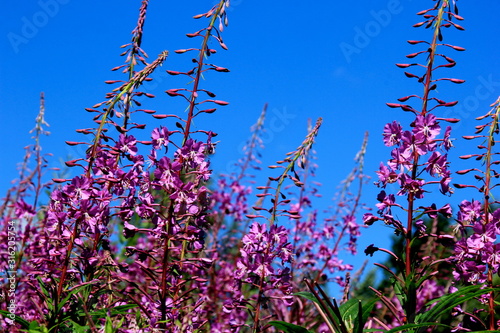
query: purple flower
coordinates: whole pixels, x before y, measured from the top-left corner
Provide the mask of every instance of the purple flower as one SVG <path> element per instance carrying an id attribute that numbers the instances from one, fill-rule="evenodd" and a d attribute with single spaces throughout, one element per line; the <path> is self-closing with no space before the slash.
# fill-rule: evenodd
<path id="1" fill-rule="evenodd" d="M 96 176 L 103 175 L 110 177 L 114 176 L 118 169 L 116 156 L 112 154 L 108 151 L 100 150 L 97 154 L 95 161 L 92 168 Z"/>
<path id="2" fill-rule="evenodd" d="M 398 145 L 401 139 L 402 135 L 402 128 L 401 126 L 398 122 L 394 121 L 391 123 L 389 123 L 384 126 L 383 139 L 385 145 L 387 146 L 391 146 Z"/>
<path id="3" fill-rule="evenodd" d="M 376 171 L 377 174 L 379 178 L 379 182 L 376 184 L 381 187 L 385 187 L 387 183 L 393 183 L 397 181 L 398 176 L 396 172 L 386 166 L 382 163 L 380 165 L 379 171 Z"/>
<path id="4" fill-rule="evenodd" d="M 460 210 L 458 213 L 458 221 L 465 225 L 470 224 L 471 224 L 477 220 L 481 215 L 481 204 L 480 202 L 476 200 L 472 200 L 472 202 L 470 202 L 466 200 L 465 200 L 461 202 L 459 206 Z"/>
<path id="5" fill-rule="evenodd" d="M 72 179 L 72 181 L 70 185 L 65 186 L 64 191 L 67 194 L 71 196 L 72 194 L 78 200 L 84 200 L 88 199 L 91 195 L 92 191 L 91 185 L 91 181 L 88 177 L 79 176 Z"/>
<path id="6" fill-rule="evenodd" d="M 184 184 L 173 193 L 171 194 L 170 198 L 174 200 L 176 205 L 174 211 L 183 214 L 187 214 L 194 215 L 200 212 L 200 208 L 196 203 L 197 198 L 202 192 L 206 192 L 206 188 L 202 187 L 196 190 L 193 183 L 189 182 Z"/>
<path id="7" fill-rule="evenodd" d="M 448 204 L 446 204 L 437 211 L 442 214 L 444 217 L 449 218 L 452 216 L 452 209 L 450 205 L 450 204 L 446 203 Z"/>
<path id="8" fill-rule="evenodd" d="M 289 268 L 279 269 L 274 268 L 276 265 L 275 260 L 279 258 L 283 264 L 292 262 L 292 246 L 288 241 L 288 237 L 289 231 L 282 226 L 273 225 L 267 231 L 267 225 L 254 222 L 251 226 L 249 232 L 243 236 L 242 241 L 243 245 L 240 250 L 241 257 L 237 264 L 237 269 L 233 275 L 238 285 L 242 282 L 250 283 L 254 283 L 255 279 L 263 279 L 267 282 L 262 285 L 263 291 L 272 292 L 279 290 L 286 295 L 290 294 L 289 282 L 291 279 L 291 272 Z"/>
<path id="9" fill-rule="evenodd" d="M 491 243 L 490 243 L 485 246 L 485 251 L 482 252 L 481 259 L 483 262 L 487 263 L 494 274 L 499 272 L 500 264 L 500 243 L 495 244 Z"/>
<path id="10" fill-rule="evenodd" d="M 420 219 L 416 221 L 415 224 L 420 235 L 424 236 L 427 228 L 423 220 Z"/>
<path id="11" fill-rule="evenodd" d="M 413 193 L 415 197 L 419 199 L 423 198 L 423 192 L 424 194 L 423 185 L 426 183 L 422 180 L 414 180 L 407 175 L 405 174 L 404 174 L 400 176 L 399 180 L 401 185 L 401 189 L 398 193 L 398 195 L 404 195 L 409 193 Z"/>
<path id="12" fill-rule="evenodd" d="M 402 171 L 405 166 L 409 171 L 413 167 L 412 162 L 412 157 L 413 157 L 410 150 L 408 150 L 406 146 L 401 146 L 403 147 L 396 148 L 391 151 L 391 156 L 392 158 L 388 161 L 388 165 L 392 170 L 396 170 L 400 169 Z"/>
<path id="13" fill-rule="evenodd" d="M 152 142 L 154 149 L 160 149 L 162 146 L 167 147 L 169 142 L 169 133 L 168 129 L 162 126 L 158 127 L 160 128 L 155 128 L 152 132 L 151 136 L 152 138 Z"/>
<path id="14" fill-rule="evenodd" d="M 138 230 L 138 228 L 131 224 L 126 221 L 124 223 L 123 234 L 125 238 L 130 238 L 134 236 Z"/>
<path id="15" fill-rule="evenodd" d="M 496 229 L 492 223 L 488 223 L 487 225 L 484 225 L 480 222 L 476 222 L 473 226 L 474 233 L 467 239 L 467 244 L 472 254 L 479 254 L 482 249 L 486 246 L 486 244 L 495 242 L 496 238 Z"/>
<path id="16" fill-rule="evenodd" d="M 377 197 L 377 200 L 381 202 L 376 204 L 376 206 L 378 209 L 378 213 L 381 214 L 385 213 L 387 214 L 391 214 L 391 207 L 395 205 L 395 198 L 394 194 L 391 194 L 387 195 L 385 191 L 381 191 Z"/>
<path id="17" fill-rule="evenodd" d="M 424 141 L 429 143 L 439 134 L 441 129 L 434 115 L 428 112 L 425 116 L 418 114 L 414 123 L 415 127 L 413 128 L 413 132 L 419 141 Z"/>
<path id="18" fill-rule="evenodd" d="M 438 217 L 437 213 L 443 214 L 442 215 L 446 218 L 450 218 L 452 215 L 452 210 L 450 204 L 446 204 L 442 207 L 439 209 L 437 209 L 435 204 L 434 203 L 429 207 L 420 207 L 425 209 L 424 213 L 426 213 L 429 217 L 429 218 L 433 219 Z"/>
<path id="19" fill-rule="evenodd" d="M 443 172 L 443 177 L 440 181 L 440 192 L 444 194 L 448 194 L 446 193 L 452 194 L 454 190 L 448 186 L 451 180 L 450 173 L 449 169 Z"/>
<path id="20" fill-rule="evenodd" d="M 442 145 L 446 150 L 449 150 L 453 145 L 450 137 L 451 135 L 451 126 L 447 126 L 447 128 L 446 128 L 443 140 Z"/>
<path id="21" fill-rule="evenodd" d="M 134 136 L 130 135 L 120 134 L 119 139 L 115 146 L 117 150 L 127 155 L 132 155 L 132 156 L 136 155 L 138 150 L 136 146 L 137 141 Z"/>
<path id="22" fill-rule="evenodd" d="M 370 213 L 365 213 L 363 216 L 363 223 L 366 225 L 371 225 L 375 222 L 379 220 L 381 220 L 381 218 L 377 217 Z"/>
<path id="23" fill-rule="evenodd" d="M 466 261 L 456 265 L 456 269 L 453 273 L 455 279 L 463 279 L 470 283 L 484 283 L 487 279 L 485 275 L 486 265 L 482 264 L 478 264 L 472 261 Z"/>
<path id="24" fill-rule="evenodd" d="M 259 244 L 263 244 L 264 242 L 268 242 L 268 237 L 265 224 L 260 224 L 256 222 L 254 222 L 251 226 L 250 231 L 249 233 L 242 237 L 242 243 L 246 246 L 255 246 Z"/>
<path id="25" fill-rule="evenodd" d="M 188 139 L 185 143 L 175 154 L 175 158 L 181 161 L 190 168 L 195 169 L 201 164 L 205 161 L 205 146 L 202 142 L 198 141 L 194 141 L 193 139 Z"/>
<path id="26" fill-rule="evenodd" d="M 36 215 L 36 211 L 33 207 L 33 206 L 27 203 L 21 198 L 15 203 L 15 215 L 19 218 L 28 218 L 32 217 Z"/>
<path id="27" fill-rule="evenodd" d="M 168 190 L 177 188 L 181 186 L 182 182 L 180 179 L 178 174 L 182 168 L 182 165 L 175 161 L 172 163 L 168 157 L 164 156 L 159 160 L 157 164 L 157 168 L 154 172 L 155 177 L 158 181 L 159 185 L 163 187 Z"/>
<path id="28" fill-rule="evenodd" d="M 430 173 L 431 176 L 434 176 L 445 177 L 447 169 L 447 155 L 443 155 L 440 153 L 436 151 L 434 151 L 430 157 L 427 163 L 426 171 Z"/>
<path id="29" fill-rule="evenodd" d="M 405 159 L 410 159 L 415 154 L 419 155 L 423 155 L 429 151 L 429 146 L 423 137 L 417 135 L 413 135 L 410 131 L 406 131 L 403 133 L 401 149 L 402 150 L 401 155 L 407 158 Z"/>

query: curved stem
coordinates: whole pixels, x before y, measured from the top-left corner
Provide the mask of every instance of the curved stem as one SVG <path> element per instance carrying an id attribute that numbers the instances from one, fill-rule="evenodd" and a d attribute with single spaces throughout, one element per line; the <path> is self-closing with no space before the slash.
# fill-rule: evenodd
<path id="1" fill-rule="evenodd" d="M 208 45 L 208 41 L 211 35 L 212 30 L 214 27 L 217 18 L 221 12 L 225 4 L 226 0 L 220 0 L 220 1 L 210 21 L 209 26 L 205 29 L 206 31 L 198 57 L 196 74 L 193 85 L 193 90 L 191 91 L 191 95 L 189 99 L 189 107 L 188 116 L 186 121 L 186 125 L 184 129 L 184 134 L 183 145 L 187 140 L 189 136 L 190 132 L 190 128 L 194 117 L 194 109 L 197 104 L 196 99 L 198 95 L 198 87 L 200 82 L 201 74 L 203 69 L 205 53 L 206 53 Z"/>

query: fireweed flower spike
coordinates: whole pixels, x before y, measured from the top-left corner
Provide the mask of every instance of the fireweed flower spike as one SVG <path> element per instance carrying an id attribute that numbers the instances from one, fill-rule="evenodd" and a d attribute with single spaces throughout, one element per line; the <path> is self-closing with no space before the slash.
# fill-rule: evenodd
<path id="1" fill-rule="evenodd" d="M 229 326 L 242 325 L 248 318 L 248 313 L 240 311 L 228 311 L 225 305 L 231 303 L 233 290 L 234 273 L 237 269 L 236 262 L 240 259 L 241 231 L 246 231 L 249 222 L 245 216 L 248 212 L 250 198 L 255 170 L 260 170 L 260 158 L 263 145 L 261 137 L 264 130 L 264 122 L 267 110 L 267 104 L 265 104 L 257 121 L 251 128 L 251 136 L 243 148 L 244 154 L 234 165 L 234 171 L 229 174 L 223 174 L 218 177 L 217 182 L 210 196 L 211 214 L 207 217 L 212 226 L 207 231 L 206 244 L 206 254 L 214 262 L 207 273 L 210 282 L 205 294 L 209 300 L 206 304 L 206 310 L 210 317 L 210 330 L 214 332 L 221 332 Z"/>
<path id="2" fill-rule="evenodd" d="M 108 100 L 97 105 L 86 111 L 99 113 L 94 119 L 99 126 L 94 132 L 94 139 L 87 152 L 86 160 L 89 164 L 84 168 L 85 174 L 74 178 L 71 183 L 62 188 L 62 196 L 58 200 L 53 197 L 49 212 L 49 219 L 53 224 L 54 229 L 62 230 L 58 237 L 62 238 L 58 245 L 67 244 L 65 249 L 55 251 L 61 255 L 62 269 L 55 298 L 56 305 L 62 298 L 64 287 L 68 278 L 80 260 L 86 261 L 85 257 L 74 257 L 75 246 L 81 247 L 85 242 L 91 242 L 90 248 L 83 250 L 91 252 L 90 257 L 95 265 L 102 250 L 103 242 L 109 234 L 107 226 L 110 220 L 110 204 L 112 200 L 114 186 L 126 173 L 120 170 L 119 159 L 123 158 L 132 162 L 132 169 L 140 170 L 143 160 L 142 156 L 137 155 L 136 141 L 134 137 L 124 133 L 134 128 L 141 128 L 145 126 L 133 122 L 131 127 L 127 129 L 128 123 L 125 119 L 123 126 L 119 125 L 113 120 L 113 116 L 119 117 L 123 116 L 117 109 L 128 110 L 134 96 L 139 96 L 143 93 L 134 92 L 154 70 L 166 59 L 167 53 L 163 52 L 153 63 L 146 66 L 143 70 L 133 73 L 132 78 L 108 95 Z M 111 140 L 105 125 L 112 125 L 121 133 L 114 147 L 107 144 Z M 93 277 L 98 266 L 89 266 L 83 262 L 86 279 Z M 128 61 L 135 61 L 135 57 L 128 57 Z M 141 16 L 145 9 L 144 4 L 141 8 Z M 103 106 L 102 112 L 94 109 Z M 59 314 L 53 315 L 56 322 Z M 67 166 L 79 165 L 73 162 Z M 55 207 L 52 203 L 58 203 L 59 207 Z M 85 131 L 86 134 L 93 131 Z"/>
<path id="3" fill-rule="evenodd" d="M 500 103 L 500 98 L 492 105 L 492 109 L 486 114 L 476 119 L 480 120 L 487 119 L 487 124 L 476 126 L 475 136 L 467 136 L 466 139 L 479 139 L 484 141 L 478 147 L 481 153 L 475 158 L 483 161 L 484 170 L 473 168 L 459 171 L 458 174 L 474 174 L 475 180 L 480 182 L 481 186 L 475 186 L 483 197 L 482 202 L 475 200 L 470 201 L 466 200 L 461 202 L 457 216 L 459 239 L 455 245 L 455 254 L 451 259 L 455 269 L 453 273 L 455 279 L 466 283 L 475 284 L 486 282 L 487 287 L 495 287 L 494 276 L 499 273 L 500 263 L 500 245 L 496 239 L 500 233 L 500 209 L 496 206 L 500 203 L 493 195 L 493 189 L 498 186 L 499 173 L 495 170 L 496 165 L 500 164 L 499 153 L 495 148 L 499 137 Z M 480 301 L 488 305 L 488 321 L 483 328 L 491 330 L 500 329 L 496 316 L 498 312 L 495 298 L 498 293 L 492 292 L 483 295 Z M 454 184 L 458 188 L 468 187 L 466 185 Z M 469 159 L 469 156 L 462 156 L 463 159 Z"/>
<path id="4" fill-rule="evenodd" d="M 425 232 L 419 217 L 423 212 L 415 205 L 418 201 L 425 198 L 433 184 L 438 184 L 442 194 L 451 194 L 452 190 L 449 186 L 450 178 L 449 164 L 446 153 L 450 147 L 450 129 L 447 128 L 442 139 L 438 136 L 442 134 L 440 121 L 451 121 L 437 118 L 435 114 L 440 107 L 452 107 L 456 102 L 449 103 L 430 96 L 442 80 L 461 84 L 463 80 L 446 78 L 442 79 L 434 79 L 436 69 L 450 67 L 455 64 L 454 60 L 438 52 L 438 48 L 449 48 L 459 51 L 463 48 L 441 43 L 443 39 L 442 31 L 444 27 L 454 26 L 460 28 L 451 19 L 462 20 L 456 13 L 456 4 L 448 1 L 436 0 L 433 8 L 417 13 L 425 18 L 424 22 L 418 23 L 415 27 L 423 26 L 434 29 L 431 43 L 420 41 L 408 41 L 413 45 L 424 43 L 428 49 L 406 56 L 412 59 L 426 54 L 426 64 L 396 64 L 399 68 L 414 69 L 414 65 L 424 68 L 424 72 L 420 74 L 405 72 L 406 77 L 417 79 L 424 87 L 423 96 L 413 95 L 400 98 L 399 102 L 405 102 L 411 99 L 419 99 L 422 103 L 420 110 L 407 104 L 387 103 L 390 108 L 401 108 L 403 111 L 413 113 L 415 117 L 408 130 L 395 120 L 384 127 L 383 137 L 384 145 L 393 147 L 390 158 L 386 164 L 382 163 L 378 172 L 379 181 L 375 184 L 382 188 L 391 183 L 398 183 L 399 191 L 394 195 L 382 190 L 378 196 L 378 216 L 368 213 L 363 216 L 365 224 L 370 225 L 379 220 L 393 228 L 396 234 L 404 239 L 404 255 L 399 257 L 403 277 L 399 279 L 395 273 L 391 273 L 399 283 L 405 295 L 399 299 L 406 318 L 398 318 L 399 322 L 418 323 L 417 311 L 421 310 L 418 305 L 421 301 L 417 302 L 417 291 L 430 276 L 429 266 L 421 265 L 417 250 L 412 245 L 414 239 Z M 373 245 L 364 252 L 372 255 L 377 248 Z M 389 304 L 391 300 L 381 295 L 383 303 Z M 398 197 L 406 197 L 406 204 L 399 202 Z M 399 219 L 406 214 L 406 219 Z M 395 316 L 400 315 L 393 310 Z"/>
<path id="5" fill-rule="evenodd" d="M 25 155 L 19 169 L 19 178 L 8 191 L 0 206 L 0 224 L 2 228 L 0 232 L 0 271 L 4 278 L 17 279 L 16 293 L 13 294 L 9 283 L 3 284 L 0 292 L 2 299 L 0 310 L 9 311 L 9 305 L 15 302 L 17 306 L 16 313 L 23 313 L 26 320 L 41 320 L 41 313 L 35 304 L 41 302 L 39 295 L 29 284 L 32 280 L 28 274 L 32 271 L 27 259 L 40 255 L 36 245 L 43 240 L 43 225 L 45 218 L 46 206 L 40 205 L 41 189 L 51 189 L 52 182 L 44 183 L 43 176 L 47 169 L 47 154 L 42 154 L 42 147 L 41 142 L 42 136 L 51 134 L 44 128 L 49 124 L 45 121 L 45 97 L 43 91 L 40 95 L 40 108 L 35 122 L 35 126 L 31 131 L 34 142 L 25 148 Z M 15 326 L 11 320 L 7 319 L 1 321 L 0 327 L 5 331 L 9 331 Z"/>
<path id="6" fill-rule="evenodd" d="M 179 88 L 167 90 L 166 93 L 173 97 L 180 96 L 189 102 L 187 119 L 183 121 L 184 125 L 179 123 L 177 125 L 184 133 L 183 145 L 189 137 L 191 133 L 191 127 L 193 119 L 202 113 L 211 113 L 215 111 L 213 108 L 200 110 L 200 106 L 205 103 L 212 103 L 218 105 L 227 105 L 228 102 L 212 99 L 217 96 L 214 93 L 199 87 L 201 80 L 203 74 L 211 70 L 219 72 L 229 72 L 229 69 L 212 64 L 206 63 L 206 59 L 216 52 L 216 50 L 209 48 L 209 43 L 213 38 L 221 48 L 227 50 L 227 47 L 222 38 L 221 33 L 223 29 L 228 23 L 226 10 L 229 6 L 229 0 L 220 0 L 213 8 L 206 13 L 197 15 L 193 18 L 198 19 L 204 17 L 210 19 L 207 27 L 193 33 L 186 34 L 189 38 L 202 37 L 203 40 L 200 48 L 182 49 L 174 51 L 177 53 L 198 52 L 197 57 L 192 61 L 196 64 L 190 71 L 183 72 L 168 70 L 167 73 L 175 76 L 179 75 L 183 76 L 187 76 L 192 83 L 192 89 Z M 210 99 L 199 101 L 200 95 L 205 95 L 205 93 Z M 216 27 L 217 20 L 220 24 Z"/>
<path id="7" fill-rule="evenodd" d="M 129 115 L 133 112 L 155 113 L 151 110 L 132 110 L 131 105 L 142 105 L 134 99 L 141 96 L 155 97 L 151 94 L 135 91 L 168 56 L 164 51 L 151 65 L 145 62 L 146 54 L 140 47 L 145 16 L 148 2 L 143 0 L 140 10 L 138 23 L 133 32 L 132 43 L 124 46 L 130 48 L 122 54 L 127 56 L 126 64 L 112 70 L 123 68 L 129 75 L 128 81 L 106 81 L 111 84 L 120 82 L 120 86 L 107 95 L 107 100 L 86 111 L 97 113 L 95 119 L 99 128 L 78 130 L 84 134 L 95 134 L 87 152 L 86 163 L 81 159 L 67 162 L 67 166 L 83 166 L 85 175 L 75 177 L 70 183 L 52 193 L 47 222 L 46 238 L 43 242 L 46 258 L 53 258 L 53 262 L 33 257 L 31 263 L 37 272 L 53 273 L 50 280 L 44 279 L 41 284 L 56 283 L 57 287 L 50 296 L 58 307 L 46 317 L 49 328 L 59 323 L 61 312 L 60 301 L 88 308 L 97 304 L 92 299 L 92 292 L 102 289 L 96 279 L 121 281 L 122 286 L 116 290 L 137 305 L 144 314 L 144 321 L 150 325 L 183 331 L 184 322 L 178 326 L 165 321 L 176 318 L 182 313 L 173 309 L 182 309 L 190 295 L 182 295 L 181 288 L 187 283 L 179 273 L 191 274 L 188 284 L 196 286 L 205 280 L 198 277 L 211 261 L 195 256 L 203 247 L 204 214 L 207 208 L 207 191 L 204 185 L 210 175 L 206 155 L 212 153 L 211 132 L 206 132 L 208 139 L 206 143 L 184 138 L 184 144 L 177 149 L 172 160 L 167 157 L 158 158 L 158 150 L 165 150 L 176 131 L 169 131 L 164 127 L 153 130 L 151 142 L 139 142 L 129 131 L 133 129 L 142 129 L 145 125 L 129 122 Z M 123 218 L 125 238 L 146 233 L 147 243 L 141 238 L 134 240 L 133 246 L 126 246 L 126 254 L 138 257 L 136 262 L 115 262 L 110 256 L 109 238 L 110 233 L 109 224 L 116 217 Z M 68 288 L 84 281 L 88 281 L 86 296 L 78 300 L 64 297 Z M 154 145 L 149 160 L 149 169 L 145 164 L 146 159 L 138 150 L 138 143 Z M 119 132 L 116 142 L 108 132 L 110 125 Z M 191 310 L 200 312 L 203 298 L 199 298 Z M 139 228 L 132 224 L 139 218 L 146 224 Z M 143 69 L 137 70 L 138 63 L 144 65 Z M 150 292 L 149 288 L 154 288 L 160 293 Z M 115 118 L 124 118 L 120 125 Z M 222 16 L 217 11 L 209 15 Z M 105 302 L 112 304 L 112 297 Z M 145 287 L 133 288 L 147 283 Z M 90 318 L 90 327 L 95 325 Z M 144 325 L 143 321 L 133 325 Z M 116 206 L 118 213 L 112 213 Z"/>
<path id="8" fill-rule="evenodd" d="M 234 274 L 234 301 L 225 305 L 225 311 L 241 311 L 240 308 L 247 307 L 253 314 L 252 330 L 259 333 L 263 327 L 261 322 L 266 311 L 275 307 L 274 303 L 284 303 L 289 306 L 293 303 L 290 267 L 286 267 L 292 262 L 293 247 L 289 240 L 289 230 L 283 226 L 277 225 L 278 217 L 295 215 L 299 217 L 296 212 L 280 208 L 290 202 L 282 192 L 283 183 L 287 179 L 291 179 L 295 185 L 299 187 L 303 186 L 295 170 L 297 162 L 300 168 L 304 166 L 304 159 L 311 148 L 322 121 L 321 117 L 301 145 L 294 151 L 287 154 L 287 158 L 277 162 L 280 167 L 284 169 L 278 177 L 269 177 L 272 184 L 276 182 L 276 186 L 267 186 L 275 192 L 269 194 L 271 207 L 267 209 L 255 206 L 254 210 L 261 212 L 266 211 L 271 215 L 267 218 L 268 223 L 253 222 L 248 233 L 242 237 L 241 257 L 237 264 L 237 270 Z M 252 286 L 257 289 L 257 294 L 245 299 L 244 295 L 245 285 Z M 256 219 L 255 215 L 248 215 L 249 218 Z M 276 261 L 281 262 L 280 266 L 276 267 Z"/>

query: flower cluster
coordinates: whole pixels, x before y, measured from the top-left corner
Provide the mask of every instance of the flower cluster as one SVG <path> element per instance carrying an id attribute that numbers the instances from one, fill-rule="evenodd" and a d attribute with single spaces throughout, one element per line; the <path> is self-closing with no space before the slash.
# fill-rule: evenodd
<path id="1" fill-rule="evenodd" d="M 455 2 L 443 1 L 435 1 L 434 7 L 418 13 L 423 16 L 425 20 L 413 26 L 417 27 L 424 26 L 433 29 L 432 43 L 416 40 L 407 41 L 412 45 L 427 44 L 427 49 L 406 56 L 411 59 L 423 55 L 427 55 L 425 63 L 395 64 L 401 68 L 411 68 L 417 66 L 424 69 L 423 73 L 404 72 L 407 77 L 417 79 L 423 86 L 423 95 L 410 95 L 398 99 L 399 103 L 386 103 L 390 108 L 399 108 L 415 116 L 407 129 L 396 120 L 385 125 L 383 132 L 383 141 L 386 147 L 393 147 L 387 162 L 381 164 L 377 172 L 378 180 L 375 184 L 382 189 L 377 196 L 377 215 L 366 213 L 363 218 L 365 224 L 370 225 L 377 221 L 381 221 L 394 229 L 396 235 L 403 238 L 404 254 L 397 254 L 371 245 L 364 251 L 368 256 L 379 250 L 389 253 L 396 264 L 396 269 L 392 270 L 381 264 L 376 264 L 391 275 L 398 287 L 405 295 L 399 299 L 400 312 L 390 299 L 378 292 L 382 301 L 393 314 L 393 323 L 418 323 L 419 317 L 418 313 L 426 311 L 417 301 L 418 288 L 423 288 L 425 282 L 438 273 L 434 270 L 440 259 L 431 254 L 427 256 L 422 256 L 416 240 L 422 237 L 431 237 L 436 241 L 441 241 L 446 238 L 434 231 L 428 232 L 423 217 L 430 219 L 435 226 L 440 217 L 449 218 L 451 214 L 450 204 L 446 204 L 439 208 L 435 203 L 424 205 L 417 205 L 436 184 L 443 195 L 451 195 L 454 190 L 450 187 L 451 177 L 448 158 L 448 152 L 451 147 L 451 126 L 447 126 L 443 131 L 442 122 L 455 123 L 458 119 L 438 118 L 438 109 L 455 106 L 458 101 L 448 102 L 432 96 L 441 80 L 459 84 L 465 81 L 452 78 L 442 78 L 436 79 L 434 74 L 437 69 L 453 67 L 455 63 L 454 59 L 437 52 L 438 48 L 444 48 L 463 51 L 461 47 L 441 43 L 443 28 L 453 26 L 461 31 L 463 28 L 451 20 L 461 20 Z M 401 104 L 411 99 L 418 99 L 422 103 L 420 111 L 407 104 Z M 398 187 L 397 194 L 387 192 L 394 187 Z M 435 293 L 434 297 L 439 297 L 440 293 Z"/>
<path id="2" fill-rule="evenodd" d="M 408 127 L 395 120 L 385 125 L 382 135 L 384 145 L 392 148 L 389 158 L 378 169 L 376 213 L 365 213 L 362 227 L 356 217 L 363 208 L 361 194 L 368 177 L 364 173 L 367 134 L 355 159 L 355 166 L 342 183 L 331 209 L 321 213 L 314 201 L 320 195 L 313 146 L 322 123 L 320 117 L 297 149 L 269 168 L 280 172 L 268 178 L 267 185 L 254 187 L 260 192 L 252 199 L 254 170 L 259 170 L 266 103 L 234 172 L 217 178 L 211 173 L 210 156 L 215 152 L 214 133 L 194 127 L 194 119 L 216 111 L 213 105 L 228 105 L 200 85 L 205 74 L 230 70 L 206 61 L 216 53 L 210 41 L 226 50 L 221 34 L 227 23 L 228 0 L 219 0 L 209 11 L 194 17 L 208 19 L 207 26 L 187 36 L 201 39 L 200 47 L 176 50 L 176 54 L 195 53 L 188 71 L 166 70 L 170 75 L 191 81 L 187 86 L 165 90 L 170 97 L 182 97 L 187 103 L 186 114 L 159 114 L 142 106 L 144 97 L 155 97 L 139 89 L 168 58 L 166 50 L 149 64 L 141 44 L 149 0 L 142 0 L 131 42 L 123 46 L 125 63 L 111 70 L 122 70 L 127 79 L 105 81 L 117 85 L 103 101 L 85 110 L 94 114 L 95 127 L 77 130 L 88 138 L 87 142 L 66 142 L 86 148 L 84 156 L 65 162 L 77 175 L 55 177 L 56 187 L 42 181 L 47 165 L 39 141 L 45 130 L 43 94 L 34 132 L 35 145 L 28 146 L 18 182 L 9 190 L 0 207 L 0 271 L 10 281 L 0 289 L 0 313 L 7 319 L 0 324 L 3 331 L 58 332 L 90 331 L 136 332 L 236 332 L 293 331 L 360 332 L 364 330 L 429 332 L 432 326 L 443 327 L 444 331 L 498 330 L 498 276 L 500 265 L 500 208 L 492 193 L 499 184 L 497 141 L 499 132 L 500 98 L 485 116 L 490 122 L 476 127 L 476 135 L 464 139 L 483 139 L 479 153 L 460 157 L 484 161 L 484 170 L 473 168 L 457 172 L 474 175 L 475 185 L 454 184 L 456 188 L 475 188 L 483 199 L 463 200 L 459 206 L 455 235 L 442 233 L 453 214 L 451 204 L 422 203 L 436 187 L 444 196 L 453 194 L 448 153 L 452 146 L 451 127 L 441 125 L 459 120 L 439 117 L 439 108 L 457 105 L 431 96 L 441 81 L 460 83 L 464 80 L 434 77 L 434 70 L 455 66 L 455 60 L 436 51 L 439 47 L 463 52 L 461 47 L 442 43 L 442 28 L 464 29 L 453 21 L 461 19 L 455 1 L 434 0 L 435 6 L 419 13 L 425 20 L 415 25 L 434 29 L 432 42 L 410 40 L 411 45 L 426 44 L 426 49 L 406 56 L 411 59 L 426 54 L 426 63 L 396 64 L 401 68 L 419 67 L 424 73 L 404 73 L 424 85 L 423 96 L 409 95 L 387 105 L 408 112 L 413 118 Z M 395 230 L 396 245 L 390 250 L 371 245 L 363 251 L 370 256 L 379 250 L 389 255 L 388 262 L 375 264 L 390 276 L 374 288 L 369 276 L 357 286 L 362 269 L 351 278 L 353 266 L 343 260 L 342 253 L 355 255 L 362 228 L 380 220 Z M 325 293 L 332 281 L 345 289 L 340 304 Z M 145 134 L 141 116 L 151 116 L 166 122 Z M 465 302 L 476 299 L 484 306 L 480 309 L 468 310 Z M 420 111 L 404 102 L 417 99 L 422 103 Z M 45 187 L 51 190 L 46 206 L 40 194 Z M 371 301 L 361 287 L 379 298 Z M 470 318 L 471 325 L 460 317 Z"/>
<path id="3" fill-rule="evenodd" d="M 282 265 L 292 263 L 292 246 L 288 241 L 288 230 L 282 226 L 273 225 L 267 231 L 267 225 L 254 222 L 251 226 L 250 230 L 242 239 L 241 257 L 237 263 L 237 269 L 234 273 L 236 284 L 234 289 L 235 293 L 235 299 L 240 299 L 239 295 L 241 292 L 242 284 L 249 284 L 262 290 L 260 294 L 261 299 L 279 299 L 289 306 L 293 303 L 292 289 L 290 284 L 291 276 L 289 267 L 275 268 L 274 264 L 278 259 Z M 226 311 L 231 310 L 231 305 L 225 305 Z M 281 290 L 281 296 L 272 291 Z M 265 303 L 259 305 L 266 307 Z M 256 300 L 258 304 L 262 300 Z"/>
<path id="4" fill-rule="evenodd" d="M 309 276 L 314 276 L 314 281 L 324 283 L 333 280 L 345 288 L 346 284 L 344 277 L 336 274 L 353 270 L 353 266 L 345 263 L 338 257 L 341 251 L 355 255 L 357 251 L 357 239 L 360 234 L 360 226 L 356 221 L 357 212 L 363 208 L 360 201 L 363 184 L 367 181 L 363 172 L 365 151 L 368 141 L 368 135 L 365 136 L 361 149 L 356 156 L 355 161 L 356 165 L 342 183 L 339 191 L 333 199 L 335 205 L 328 211 L 329 215 L 322 223 L 318 223 L 318 210 L 312 210 L 302 218 L 295 220 L 294 237 L 294 244 L 296 256 L 296 262 L 293 267 L 300 271 L 307 271 Z M 319 195 L 316 188 L 312 186 L 311 194 L 302 190 L 300 200 L 291 209 L 300 212 L 301 218 L 312 206 L 312 198 Z M 310 183 L 315 183 L 307 178 L 314 175 L 314 164 L 309 160 L 305 170 L 310 170 L 310 174 L 302 177 L 305 184 Z M 357 185 L 357 193 L 352 191 Z"/>
<path id="5" fill-rule="evenodd" d="M 498 162 L 495 158 L 499 154 L 494 150 L 497 137 L 499 133 L 498 124 L 500 113 L 500 99 L 493 104 L 493 109 L 479 119 L 491 118 L 487 124 L 477 126 L 476 135 L 464 137 L 468 139 L 483 139 L 484 143 L 478 146 L 483 152 L 477 155 L 470 155 L 462 156 L 463 159 L 468 159 L 474 156 L 478 159 L 484 159 L 485 172 L 476 168 L 459 171 L 458 174 L 467 174 L 471 172 L 475 174 L 475 179 L 481 182 L 483 186 L 457 184 L 457 188 L 471 187 L 477 189 L 483 196 L 483 200 L 462 201 L 456 219 L 458 223 L 457 229 L 460 233 L 460 237 L 455 246 L 455 253 L 453 260 L 455 267 L 454 276 L 456 280 L 461 280 L 473 284 L 486 282 L 491 286 L 493 282 L 493 276 L 499 272 L 500 264 L 500 244 L 496 241 L 500 231 L 500 208 L 494 207 L 499 201 L 493 201 L 492 190 L 499 184 L 495 182 L 499 174 L 493 169 Z M 485 134 L 481 133 L 486 129 L 490 130 Z"/>

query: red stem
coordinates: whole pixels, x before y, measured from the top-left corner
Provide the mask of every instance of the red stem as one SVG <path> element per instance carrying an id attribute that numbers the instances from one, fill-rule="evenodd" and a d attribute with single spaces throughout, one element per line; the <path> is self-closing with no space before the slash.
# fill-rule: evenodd
<path id="1" fill-rule="evenodd" d="M 191 124 L 194 117 L 194 111 L 196 104 L 197 93 L 201 75 L 204 63 L 204 58 L 207 48 L 208 41 L 211 35 L 211 32 L 214 26 L 216 20 L 224 5 L 225 1 L 221 0 L 216 10 L 213 15 L 208 27 L 205 29 L 206 31 L 202 45 L 199 54 L 197 64 L 198 62 L 198 66 L 196 72 L 196 76 L 194 80 L 193 87 L 190 98 L 188 116 L 186 121 L 186 125 L 184 130 L 184 134 L 183 145 L 189 137 Z"/>

